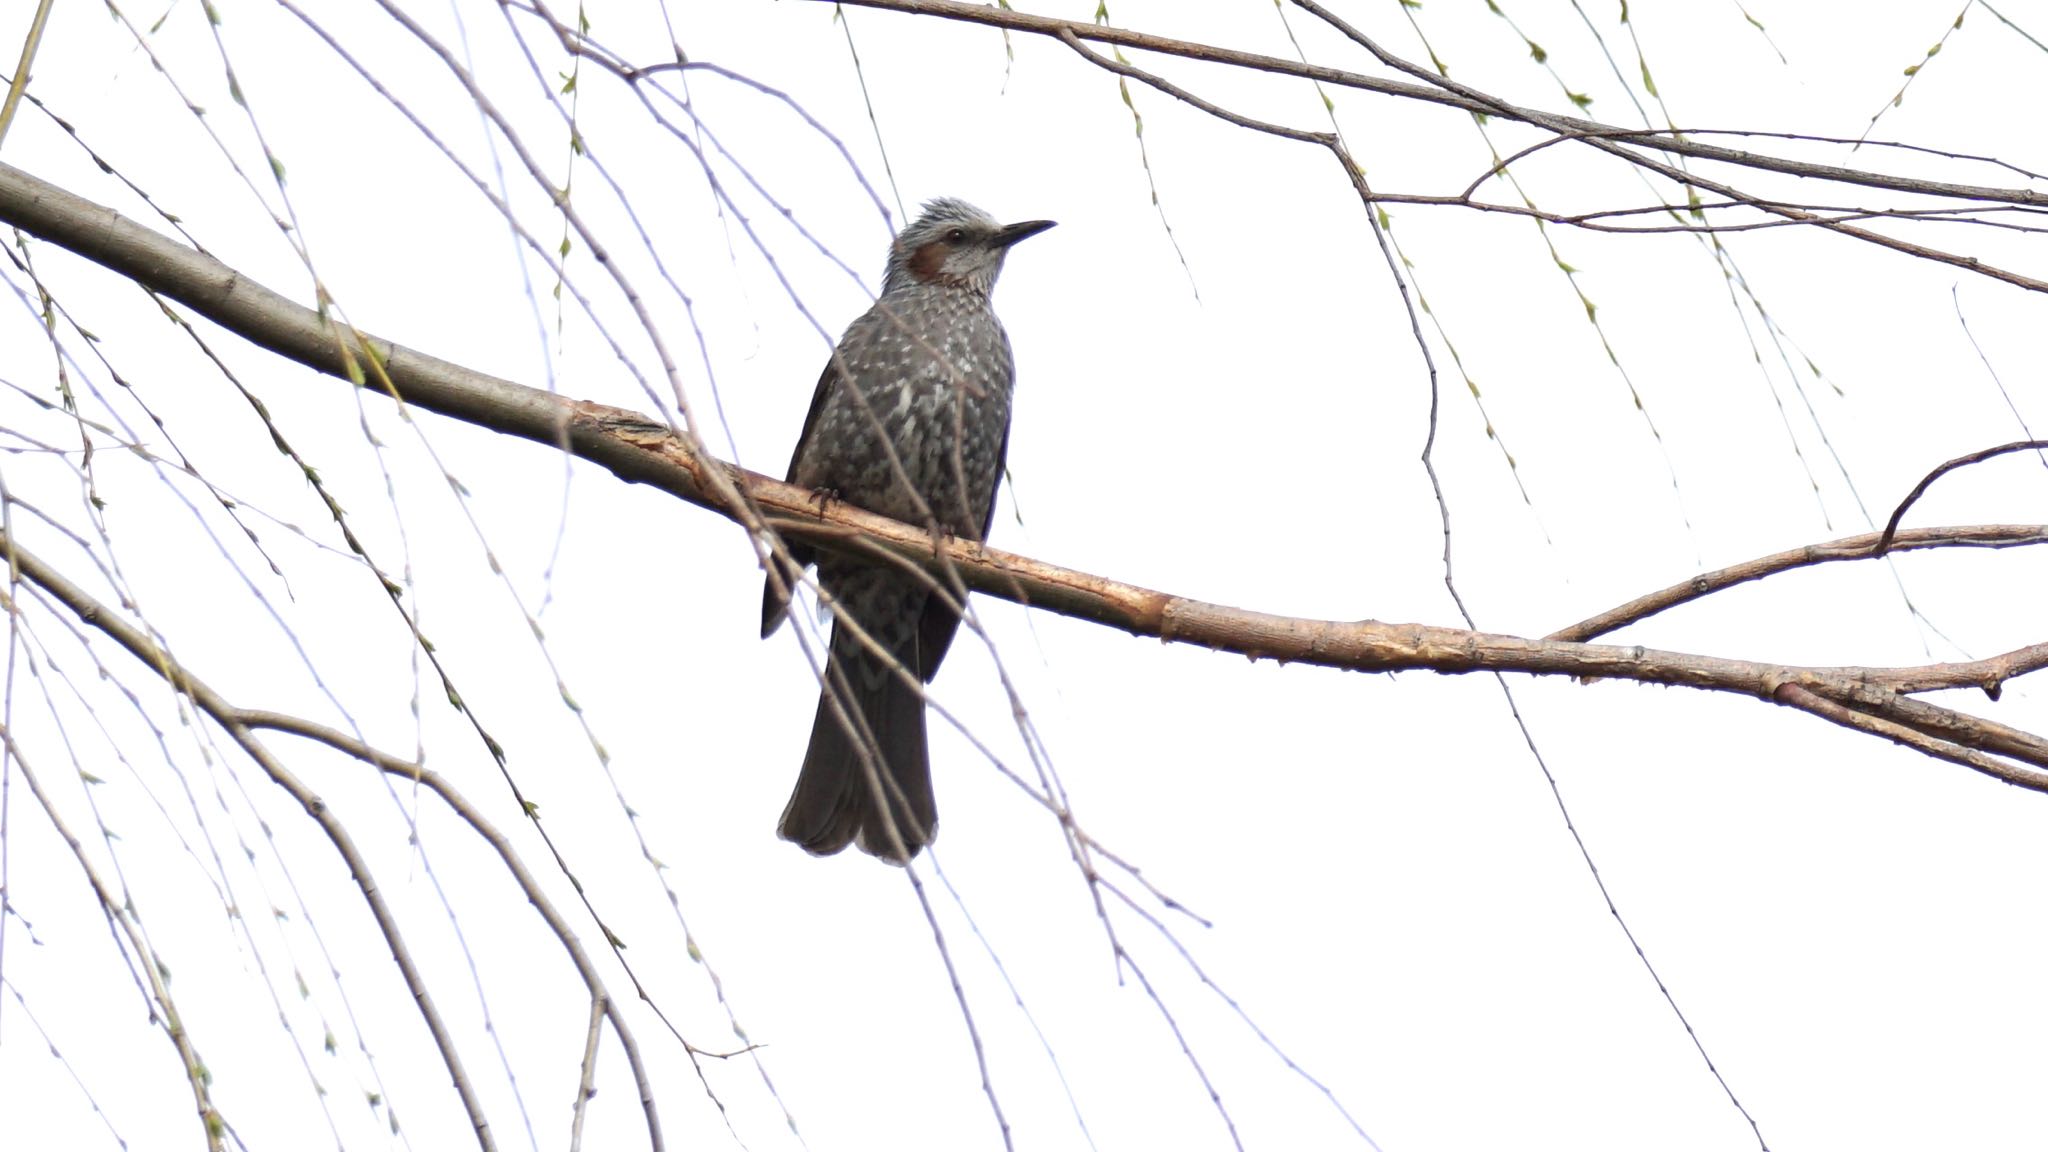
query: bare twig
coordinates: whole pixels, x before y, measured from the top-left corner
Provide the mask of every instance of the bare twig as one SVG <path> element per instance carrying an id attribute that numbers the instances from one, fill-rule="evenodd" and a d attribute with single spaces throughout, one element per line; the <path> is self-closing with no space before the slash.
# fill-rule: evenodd
<path id="1" fill-rule="evenodd" d="M 1881 556 L 1890 548 L 1904 515 L 1937 480 L 1952 471 L 2011 453 L 2048 448 L 2048 440 L 2029 439 L 2005 444 L 1972 452 L 1945 462 L 1928 473 L 1895 508 L 1872 554 Z"/>
<path id="2" fill-rule="evenodd" d="M 10 731 L 0 730 L 0 737 L 28 789 L 75 858 L 111 927 L 132 951 L 137 978 L 146 982 L 153 1022 L 161 1026 L 174 1047 L 192 1091 L 209 1152 L 224 1152 L 225 1119 L 212 1102 L 209 1087 L 210 1079 L 188 1033 L 165 980 L 165 969 L 126 908 L 126 903 L 92 863 L 78 837 L 69 830 Z"/>
<path id="3" fill-rule="evenodd" d="M 1740 167 L 1901 192 L 2048 207 L 2048 192 L 1927 180 L 1815 163 L 1709 144 L 1657 128 L 1625 128 L 1515 105 L 1475 90 L 1393 80 L 1315 63 L 1307 63 L 1088 22 L 1033 14 L 993 5 L 985 6 L 957 0 L 839 0 L 849 5 L 932 16 L 1057 38 L 1067 30 L 1080 39 L 1188 59 L 1313 80 L 1332 85 L 1446 106 L 1469 112 L 1527 123 L 1567 135 L 1625 140 L 1674 155 L 1723 162 Z"/>
<path id="4" fill-rule="evenodd" d="M 1013 1129 L 1004 1112 L 994 1086 L 980 1029 L 976 1022 L 957 968 L 922 881 L 914 865 L 905 869 L 905 873 L 932 933 L 958 1007 L 968 1031 L 980 1078 L 981 1088 L 989 1103 L 1005 1149 L 1014 1152 L 1015 1145 Z M 888 829 L 892 840 L 897 836 L 893 823 Z"/>
<path id="5" fill-rule="evenodd" d="M 1998 549 L 2048 543 L 2048 524 L 2036 525 L 1993 525 L 1915 529 L 1896 533 L 1888 549 L 1880 547 L 1882 533 L 1867 533 L 1780 552 L 1709 572 L 1633 600 L 1548 635 L 1552 640 L 1589 641 L 1675 607 L 1740 584 L 1791 570 L 1824 563 L 1877 558 L 1886 552 L 1956 547 Z"/>

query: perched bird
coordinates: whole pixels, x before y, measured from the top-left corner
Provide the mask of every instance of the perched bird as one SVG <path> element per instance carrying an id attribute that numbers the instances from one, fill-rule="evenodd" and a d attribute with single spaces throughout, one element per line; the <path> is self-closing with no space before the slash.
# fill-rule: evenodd
<path id="1" fill-rule="evenodd" d="M 962 200 L 933 199 L 892 242 L 881 296 L 845 331 L 819 381 L 786 479 L 881 515 L 979 542 L 988 532 L 1007 447 L 1014 368 L 1009 340 L 991 305 L 992 290 L 1011 246 L 1054 225 L 1040 220 L 1004 225 Z M 924 701 L 909 682 L 835 617 L 824 684 L 799 779 L 780 820 L 779 834 L 816 855 L 834 854 L 855 840 L 864 852 L 901 865 L 932 840 L 937 823 L 927 750 Z M 790 565 L 766 582 L 761 635 L 772 634 L 788 613 L 788 596 L 803 568 L 816 561 L 825 596 L 921 684 L 931 682 L 961 621 L 914 573 L 792 544 Z"/>

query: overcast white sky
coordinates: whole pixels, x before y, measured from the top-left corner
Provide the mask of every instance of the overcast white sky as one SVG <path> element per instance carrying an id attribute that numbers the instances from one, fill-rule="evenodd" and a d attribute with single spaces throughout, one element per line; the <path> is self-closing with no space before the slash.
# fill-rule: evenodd
<path id="1" fill-rule="evenodd" d="M 1015 251 L 996 299 L 1017 351 L 1020 392 L 995 545 L 1178 594 L 1298 616 L 1451 623 L 1438 508 L 1420 461 L 1432 385 L 1362 207 L 1326 152 L 1243 133 L 1141 88 L 1144 157 L 1114 79 L 1050 40 L 852 10 L 865 90 L 828 4 L 684 3 L 591 3 L 591 35 L 643 65 L 684 51 L 784 92 L 853 156 L 774 97 L 706 71 L 663 80 L 701 119 L 583 68 L 572 195 L 650 308 L 713 449 L 779 475 L 831 340 L 879 282 L 891 211 L 940 194 L 1061 226 Z M 1107 919 L 1159 997 L 1126 973 L 1053 820 L 935 715 L 932 745 L 944 830 L 921 878 L 1019 1149 L 1231 1148 L 1204 1074 L 1246 1148 L 1365 1147 L 1396 1150 L 1755 1148 L 1751 1132 L 1614 921 L 1494 681 L 1259 665 L 983 600 L 977 609 L 1083 825 L 1208 927 L 1120 883 L 1174 938 L 1112 901 Z M 692 1068 L 648 1003 L 630 1005 L 673 1147 L 961 1149 L 1002 1146 L 946 965 L 906 874 L 855 854 L 818 861 L 773 837 L 815 704 L 815 678 L 790 632 L 756 640 L 759 568 L 731 523 L 526 444 L 363 397 L 200 323 L 200 333 L 322 478 L 407 601 L 659 1011 L 699 1049 L 759 1054 Z M 1390 209 L 1421 292 L 1442 401 L 1437 449 L 1459 590 L 1482 628 L 1536 636 L 1707 568 L 1870 528 L 1935 463 L 2025 434 L 2048 431 L 2048 325 L 2039 296 L 1838 237 L 1782 228 L 1722 238 L 1763 318 L 1694 237 L 1589 235 L 1448 208 Z M 2048 944 L 2048 800 L 1758 702 L 1621 683 L 1509 682 L 1613 901 L 1770 1148 L 2038 1148 L 2048 1130 L 2048 998 L 2033 975 Z M 128 659 L 29 605 L 8 722 L 84 852 L 132 897 L 228 1118 L 247 1147 L 456 1148 L 474 1139 L 349 875 L 302 812 Z M 673 398 L 619 294 L 578 241 L 568 264 L 631 371 L 461 173 L 283 8 L 222 2 L 218 36 L 186 1 L 148 39 L 164 73 L 96 6 L 58 6 L 31 90 L 220 259 L 304 302 L 312 286 L 270 215 L 288 213 L 223 72 L 222 50 L 285 178 L 289 218 L 337 306 L 363 329 L 513 380 L 641 410 Z M 17 508 L 16 532 L 112 603 L 109 570 L 182 661 L 239 704 L 305 713 L 436 768 L 507 831 L 594 950 L 602 935 L 318 501 L 227 378 L 133 286 L 33 241 L 34 266 L 112 364 L 71 333 L 66 378 L 86 412 L 189 459 L 238 501 L 280 576 L 209 497 L 101 444 L 93 479 L 112 549 L 96 538 L 73 457 L 0 457 L 6 489 L 93 540 L 100 562 Z M 476 837 L 434 802 L 280 735 L 271 742 L 350 824 L 402 919 L 505 1148 L 565 1148 L 589 1005 L 561 951 Z M 190 1091 L 72 857 L 15 774 L 3 810 L 9 914 L 0 960 L 0 1147 L 200 1147 Z M 1642 57 L 1678 125 L 1857 137 L 1962 5 L 1754 3 L 1736 3 L 1584 6 L 1639 100 Z M 2021 552 L 1924 554 L 1784 575 L 1634 627 L 1626 642 L 1747 659 L 1879 665 L 1981 657 L 2042 639 L 2048 560 Z M 1501 3 L 1555 72 L 1482 3 L 1345 4 L 1344 13 L 1386 44 L 1505 99 L 1637 124 L 1635 108 L 1572 5 Z M 2034 116 L 2048 55 L 1979 6 L 1871 134 L 2048 170 Z M 490 183 L 502 164 L 520 219 L 550 248 L 563 226 L 443 67 L 372 4 L 307 9 Z M 567 65 L 530 18 L 471 3 L 400 4 L 453 47 L 554 180 L 570 165 L 566 129 L 546 101 Z M 1491 162 L 1466 115 L 1333 90 L 1336 121 L 1381 191 L 1455 193 Z M 1911 516 L 1925 525 L 2048 520 L 2048 469 L 2020 455 L 1942 482 Z M 1286 57 L 1295 52 L 1272 4 L 1121 3 L 1111 23 Z M 1013 770 L 1031 772 L 991 648 L 962 638 L 934 695 Z M 1519 169 L 1529 196 L 1557 211 L 1644 204 L 1647 186 L 1617 163 L 1560 145 Z M 39 111 L 23 109 L 0 159 L 164 227 Z M 1307 84 L 1133 55 L 1214 101 L 1311 130 L 1331 122 Z M 0 383 L 49 397 L 59 382 L 26 275 L 0 301 Z M 1888 151 L 1749 140 L 1816 160 L 2012 187 L 2012 170 Z M 644 1147 L 636 1090 L 607 1040 L 585 1146 Z M 2034 234 L 1927 224 L 1912 237 L 2041 276 L 2048 254 Z M 0 427 L 72 446 L 77 428 L 7 390 Z M 1369 72 L 1366 56 L 1287 9 L 1310 58 Z M 1821 203 L 1886 205 L 1879 194 L 1744 177 L 1752 189 Z M 2021 681 L 1981 711 L 2048 731 L 2042 691 Z M 1295 1072 L 1196 975 L 1196 963 L 1306 1075 Z M 2016 0 L 1999 11 L 2041 37 L 2048 10 Z M 0 43 L 19 43 L 27 12 L 0 12 Z M 1495 124 L 1503 154 L 1540 137 Z M 720 210 L 694 148 L 733 201 Z"/>

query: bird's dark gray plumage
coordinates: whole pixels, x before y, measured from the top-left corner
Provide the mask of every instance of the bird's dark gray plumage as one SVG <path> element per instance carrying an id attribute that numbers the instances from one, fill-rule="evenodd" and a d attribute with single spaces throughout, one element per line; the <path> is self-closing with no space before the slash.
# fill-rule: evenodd
<path id="1" fill-rule="evenodd" d="M 881 296 L 843 335 L 819 382 L 786 478 L 875 513 L 976 541 L 986 538 L 1007 447 L 1014 368 L 1008 337 L 992 309 L 991 294 L 1010 246 L 1053 225 L 1049 220 L 1003 225 L 959 199 L 938 199 L 894 239 Z M 833 604 L 903 667 L 900 673 L 835 618 L 826 675 L 801 773 L 780 821 L 780 835 L 815 854 L 834 854 L 854 842 L 871 855 L 904 864 L 935 836 L 937 819 L 927 752 L 924 701 L 903 675 L 930 683 L 959 625 L 959 616 L 917 576 L 792 544 L 794 567 L 768 580 L 763 602 L 762 635 L 772 633 L 788 612 L 787 594 L 802 567 L 817 561 L 820 585 Z"/>

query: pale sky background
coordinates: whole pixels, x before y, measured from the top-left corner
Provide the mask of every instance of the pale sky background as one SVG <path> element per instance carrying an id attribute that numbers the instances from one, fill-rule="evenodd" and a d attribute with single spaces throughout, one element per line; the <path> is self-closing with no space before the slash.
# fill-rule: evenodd
<path id="1" fill-rule="evenodd" d="M 1061 221 L 1014 252 L 996 298 L 1019 360 L 1018 408 L 995 545 L 1156 589 L 1283 614 L 1456 624 L 1422 449 L 1431 385 L 1363 209 L 1326 152 L 1246 133 L 1137 87 L 1150 180 L 1115 80 L 1049 40 L 864 11 L 848 12 L 867 92 L 828 4 L 669 2 L 590 4 L 591 35 L 644 65 L 684 51 L 782 91 L 850 150 L 859 174 L 786 103 L 706 71 L 686 80 L 699 124 L 584 67 L 572 195 L 650 308 L 713 449 L 779 475 L 830 343 L 879 280 L 894 205 L 957 194 L 1005 218 Z M 981 600 L 976 607 L 1084 827 L 1211 927 L 1126 890 L 1174 939 L 1122 906 L 1108 914 L 1251 1149 L 1366 1147 L 1331 1098 L 1384 1150 L 1752 1148 L 1758 1144 L 1615 924 L 1493 680 L 1260 665 Z M 961 1149 L 1002 1147 L 946 966 L 906 875 L 856 854 L 815 861 L 772 834 L 810 724 L 816 683 L 791 632 L 756 640 L 760 570 L 730 522 L 525 444 L 364 397 L 201 323 L 203 336 L 320 475 L 408 602 L 657 1007 L 702 1050 L 738 1049 L 712 971 L 781 1101 L 749 1058 L 690 1064 L 647 1004 L 630 1005 L 672 1147 Z M 1740 302 L 1697 238 L 1550 231 L 1600 327 L 1526 219 L 1397 206 L 1393 229 L 1432 308 L 1442 404 L 1438 449 L 1459 590 L 1482 628 L 1536 636 L 1705 569 L 1870 528 L 1934 464 L 2024 434 L 1991 374 L 2038 433 L 2048 432 L 2048 314 L 2038 296 L 1838 237 L 1784 228 L 1723 237 L 1768 320 Z M 2034 975 L 2048 946 L 2048 799 L 1755 701 L 1622 683 L 1509 682 L 1613 900 L 1772 1149 L 2039 1148 L 2048 1137 L 2048 994 Z M 31 604 L 13 686 L 10 725 L 70 829 L 134 901 L 227 1117 L 247 1148 L 463 1148 L 473 1138 L 348 873 L 304 814 L 127 656 L 95 642 L 107 679 L 49 608 Z M 283 8 L 222 2 L 218 39 L 188 0 L 149 39 L 183 99 L 99 6 L 58 5 L 31 89 L 223 261 L 304 302 L 311 280 L 269 217 L 285 209 L 221 65 L 223 49 L 274 156 L 313 268 L 354 324 L 442 357 L 571 396 L 651 410 L 654 402 L 468 181 Z M 602 936 L 303 480 L 228 381 L 132 286 L 33 240 L 33 264 L 132 391 L 69 332 L 67 379 L 95 420 L 118 413 L 155 452 L 180 448 L 248 513 L 280 577 L 196 483 L 165 479 L 101 440 L 94 476 L 122 585 L 183 662 L 238 704 L 299 712 L 427 761 L 508 832 L 593 951 Z M 921 877 L 1019 1149 L 1229 1149 L 1233 1138 L 1154 1001 L 1126 974 L 1051 818 L 934 715 L 942 836 Z M 284 736 L 268 739 L 350 824 L 402 919 L 505 1148 L 565 1148 L 589 1005 L 562 952 L 477 838 L 436 803 Z M 16 776 L 1 833 L 10 911 L 0 959 L 0 1148 L 199 1148 L 190 1090 L 72 857 Z M 1729 3 L 1584 6 L 1631 82 L 1640 50 L 1677 124 L 1857 137 L 1962 5 L 1754 3 Z M 1960 551 L 1793 572 L 1627 630 L 1625 642 L 1749 659 L 1873 665 L 1982 657 L 2043 638 L 2048 557 Z M 1381 42 L 1493 94 L 1568 113 L 1559 79 L 1606 121 L 1640 121 L 1571 5 L 1501 4 L 1557 75 L 1480 2 L 1344 5 Z M 2048 170 L 2035 119 L 2048 55 L 1978 7 L 1871 134 Z M 306 8 L 485 178 L 501 162 L 522 222 L 552 248 L 563 226 L 441 65 L 370 3 Z M 568 65 L 531 17 L 444 2 L 402 5 L 458 53 L 554 180 L 569 166 L 568 131 L 546 102 Z M 1336 120 L 1381 191 L 1455 193 L 1490 163 L 1468 116 L 1334 91 Z M 73 447 L 77 427 L 28 404 L 59 383 L 27 277 L 10 265 L 0 313 L 0 427 Z M 2018 455 L 1944 481 L 1910 516 L 1919 525 L 2047 520 L 2048 468 Z M 1272 4 L 1118 2 L 1111 23 L 1286 57 L 1294 52 Z M 1015 771 L 1032 772 L 989 648 L 962 638 L 934 695 Z M 1558 211 L 1644 204 L 1636 175 L 1577 146 L 1555 146 L 1518 168 L 1530 196 Z M 38 111 L 23 108 L 0 159 L 164 228 Z M 1132 56 L 1231 109 L 1320 131 L 1331 121 L 1307 83 Z M 6 490 L 93 539 L 73 457 L 0 456 Z M 644 1147 L 641 1113 L 618 1044 L 604 1043 L 585 1147 Z M 1749 140 L 1820 161 L 2016 188 L 2011 170 L 1889 151 Z M 2041 276 L 2048 252 L 2026 233 L 1926 224 L 1908 235 Z M 580 241 L 569 274 L 666 401 L 653 351 Z M 112 604 L 117 594 L 81 549 L 16 509 L 17 534 Z M 2038 684 L 1955 704 L 2048 731 Z M 1366 72 L 1367 57 L 1287 8 L 1310 58 Z M 1899 201 L 1742 173 L 1745 188 L 1833 204 Z M 1293 1071 L 1196 975 L 1195 963 L 1316 1083 Z M 1453 346 L 1517 466 L 1511 472 L 1458 374 Z M 2048 8 L 2016 0 L 1999 11 L 2041 37 Z M 0 44 L 20 42 L 26 3 L 0 11 Z M 688 145 L 734 201 L 721 212 Z M 1503 153 L 1539 137 L 1495 124 Z M 1017 8 L 1087 19 L 1090 4 Z"/>

